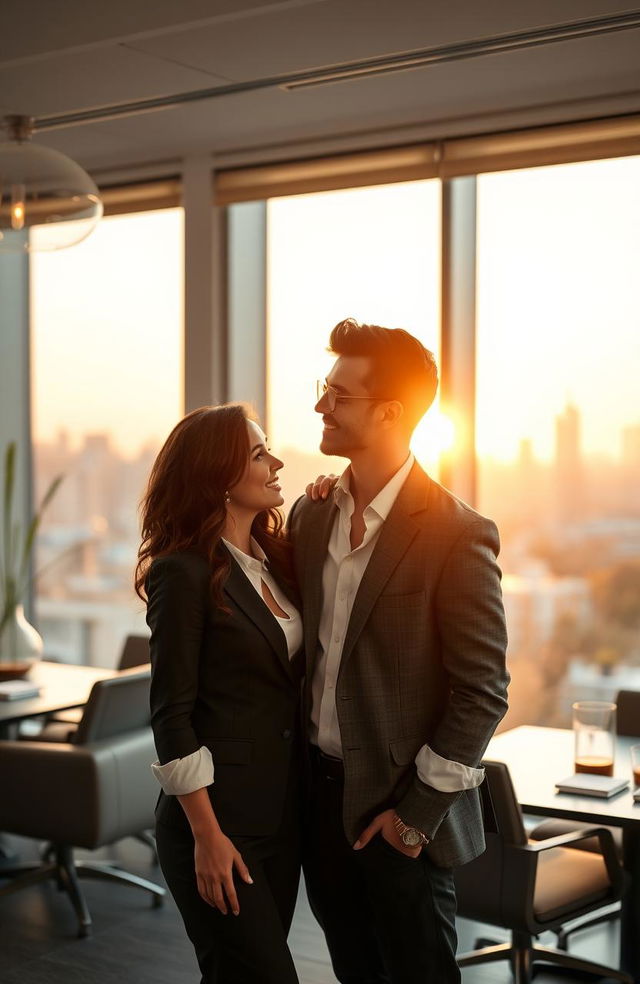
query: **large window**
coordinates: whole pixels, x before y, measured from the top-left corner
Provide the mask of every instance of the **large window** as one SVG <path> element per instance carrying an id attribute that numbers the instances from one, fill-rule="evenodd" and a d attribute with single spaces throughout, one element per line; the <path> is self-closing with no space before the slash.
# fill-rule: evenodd
<path id="1" fill-rule="evenodd" d="M 334 358 L 326 352 L 330 330 L 337 322 L 350 315 L 363 322 L 407 329 L 439 356 L 440 233 L 440 184 L 431 180 L 275 199 L 268 204 L 268 344 L 267 375 L 268 433 L 274 449 L 284 460 L 283 487 L 288 505 L 317 473 L 343 470 L 347 462 L 322 456 L 318 450 L 322 425 L 314 411 L 314 380 L 326 376 Z M 419 459 L 434 473 L 443 432 L 435 405 L 416 433 L 414 450 Z"/>
<path id="2" fill-rule="evenodd" d="M 70 661 L 114 666 L 123 637 L 131 631 L 144 631 L 144 607 L 133 593 L 132 578 L 139 538 L 137 507 L 157 449 L 182 412 L 183 210 L 172 209 L 106 218 L 89 239 L 74 248 L 51 254 L 34 254 L 32 261 L 32 402 L 36 499 L 40 498 L 54 474 L 64 474 L 64 480 L 45 517 L 37 546 L 36 615 L 47 655 Z"/>
<path id="3" fill-rule="evenodd" d="M 640 404 L 638 398 L 638 367 L 640 363 L 640 311 L 637 285 L 640 266 L 640 157 L 485 175 L 478 179 L 477 447 L 479 458 L 479 509 L 497 520 L 501 533 L 504 594 L 509 628 L 509 656 L 512 675 L 510 723 L 567 724 L 572 699 L 610 697 L 621 687 L 640 689 Z"/>

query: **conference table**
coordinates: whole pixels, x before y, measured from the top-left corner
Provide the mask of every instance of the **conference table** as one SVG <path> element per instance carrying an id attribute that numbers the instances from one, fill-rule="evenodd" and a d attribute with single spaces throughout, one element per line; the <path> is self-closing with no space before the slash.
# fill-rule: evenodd
<path id="1" fill-rule="evenodd" d="M 497 734 L 490 743 L 484 758 L 503 762 L 508 766 L 520 806 L 527 813 L 622 828 L 623 864 L 628 876 L 622 903 L 620 945 L 620 967 L 629 973 L 640 984 L 640 804 L 633 800 L 633 783 L 624 791 L 608 799 L 555 792 L 555 783 L 574 773 L 574 738 L 571 730 L 529 726 L 522 726 Z M 614 775 L 631 779 L 630 746 L 640 742 L 640 738 L 617 737 L 616 744 Z"/>
<path id="2" fill-rule="evenodd" d="M 0 701 L 0 737 L 10 737 L 13 728 L 22 720 L 85 705 L 94 682 L 118 675 L 118 670 L 50 662 L 43 660 L 34 664 L 26 679 L 40 687 L 39 696 Z"/>

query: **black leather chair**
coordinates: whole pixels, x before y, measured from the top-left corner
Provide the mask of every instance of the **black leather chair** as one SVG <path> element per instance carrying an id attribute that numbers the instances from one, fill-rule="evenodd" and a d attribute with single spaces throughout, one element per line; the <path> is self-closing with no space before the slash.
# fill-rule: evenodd
<path id="1" fill-rule="evenodd" d="M 94 684 L 73 742 L 0 741 L 0 830 L 50 842 L 50 849 L 40 863 L 22 864 L 0 870 L 0 879 L 10 879 L 0 890 L 0 897 L 51 878 L 67 892 L 77 915 L 79 936 L 90 933 L 91 917 L 78 879 L 85 876 L 128 884 L 150 893 L 155 906 L 161 904 L 165 891 L 162 887 L 115 867 L 112 863 L 74 859 L 75 846 L 95 850 L 153 825 L 157 785 L 149 767 L 156 755 L 149 721 L 148 696 L 150 669 L 129 671 Z"/>
<path id="2" fill-rule="evenodd" d="M 72 730 L 79 724 L 83 714 L 84 708 L 73 708 L 52 713 L 47 719 L 47 722 L 38 736 L 39 740 L 71 740 Z M 118 663 L 118 669 L 123 670 L 148 665 L 150 661 L 149 638 L 145 636 L 133 635 L 128 635 L 125 639 Z M 69 730 L 55 726 L 53 722 L 59 722 L 70 725 Z"/>
<path id="3" fill-rule="evenodd" d="M 49 717 L 34 739 L 40 741 L 67 742 L 77 742 L 78 729 L 84 713 L 84 708 L 74 708 L 56 712 Z M 118 670 L 124 670 L 148 665 L 150 661 L 149 638 L 145 636 L 128 635 L 125 640 L 119 661 Z M 154 833 L 150 830 L 140 830 L 132 836 L 150 848 L 154 865 L 159 863 Z M 148 693 L 141 693 L 140 698 L 146 708 L 148 705 Z"/>
<path id="4" fill-rule="evenodd" d="M 632 984 L 631 978 L 622 972 L 534 942 L 534 938 L 548 930 L 556 931 L 567 921 L 597 910 L 621 898 L 623 880 L 611 833 L 603 827 L 592 827 L 535 843 L 527 841 L 521 810 L 517 801 L 507 766 L 499 762 L 485 761 L 486 778 L 481 788 L 487 848 L 483 855 L 455 871 L 459 916 L 509 929 L 512 942 L 485 946 L 457 957 L 461 967 L 501 960 L 510 961 L 516 984 L 530 984 L 534 963 L 553 964 L 584 973 Z M 600 853 L 576 850 L 577 845 L 588 838 L 596 838 L 600 846 Z"/>
<path id="5" fill-rule="evenodd" d="M 640 730 L 640 691 L 622 690 L 617 693 L 615 701 L 617 705 L 616 724 L 617 735 L 636 737 Z M 587 920 L 579 920 L 574 924 L 563 927 L 558 933 L 558 947 L 567 950 L 570 935 L 590 928 L 601 923 L 618 919 L 620 914 L 620 904 L 617 903 L 607 911 Z M 532 840 L 542 840 L 576 830 L 586 829 L 589 824 L 563 819 L 548 819 L 533 827 L 528 834 Z M 622 829 L 619 827 L 607 828 L 611 832 L 619 859 L 622 865 Z M 580 850 L 599 851 L 598 843 L 592 839 L 581 843 Z M 622 776 L 624 768 L 630 771 L 630 763 L 619 763 L 618 770 Z"/>

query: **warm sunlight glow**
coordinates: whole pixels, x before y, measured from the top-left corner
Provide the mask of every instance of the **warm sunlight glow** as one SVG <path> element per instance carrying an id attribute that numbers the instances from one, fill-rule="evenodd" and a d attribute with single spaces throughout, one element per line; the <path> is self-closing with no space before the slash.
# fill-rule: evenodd
<path id="1" fill-rule="evenodd" d="M 75 449 L 83 445 L 87 434 L 107 435 L 117 450 L 135 457 L 146 444 L 160 445 L 182 412 L 183 228 L 182 208 L 104 218 L 92 236 L 71 249 L 32 255 L 32 295 L 34 400 L 34 431 L 37 441 L 58 442 L 61 433 Z"/>
<path id="2" fill-rule="evenodd" d="M 326 376 L 335 358 L 326 350 L 331 328 L 348 315 L 362 322 L 407 329 L 439 358 L 440 280 L 440 183 L 430 180 L 274 199 L 269 202 L 267 227 L 268 245 L 268 433 L 286 457 L 283 486 L 286 504 L 290 504 L 312 477 L 329 469 L 342 471 L 347 461 L 329 461 L 319 453 L 320 429 L 318 415 L 314 413 L 314 379 Z M 428 431 L 423 443 L 426 462 L 435 478 L 439 438 Z M 434 405 L 426 420 L 438 410 Z M 428 448 L 436 448 L 429 459 Z"/>
<path id="3" fill-rule="evenodd" d="M 441 455 L 455 451 L 456 428 L 452 418 L 437 407 L 432 407 L 419 423 L 412 438 L 411 447 L 417 459 L 428 471 L 436 466 Z"/>

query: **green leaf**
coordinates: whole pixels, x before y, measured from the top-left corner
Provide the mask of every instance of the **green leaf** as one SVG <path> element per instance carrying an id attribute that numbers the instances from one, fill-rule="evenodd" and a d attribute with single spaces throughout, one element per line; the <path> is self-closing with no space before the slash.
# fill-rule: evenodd
<path id="1" fill-rule="evenodd" d="M 11 541 L 12 507 L 15 472 L 15 464 L 16 444 L 12 441 L 7 444 L 4 464 L 5 468 L 3 498 L 3 580 L 7 579 L 11 572 Z"/>
<path id="2" fill-rule="evenodd" d="M 45 493 L 38 512 L 38 519 L 40 519 L 44 511 L 54 496 L 64 477 L 63 475 L 59 475 L 53 479 Z"/>
<path id="3" fill-rule="evenodd" d="M 42 519 L 43 514 L 46 508 L 55 494 L 63 479 L 62 475 L 55 478 L 49 486 L 44 496 L 39 509 L 33 517 L 29 525 L 23 545 L 20 569 L 20 580 L 22 581 L 26 576 L 28 572 L 28 566 L 35 539 L 36 534 Z"/>
<path id="4" fill-rule="evenodd" d="M 2 562 L 0 566 L 0 588 L 2 592 L 2 600 L 0 628 L 5 624 L 12 608 L 22 598 L 28 582 L 29 564 L 37 533 L 44 511 L 51 501 L 63 479 L 62 475 L 56 477 L 50 484 L 46 491 L 39 508 L 32 517 L 22 539 L 22 527 L 18 522 L 13 520 L 13 502 L 16 468 L 16 441 L 10 441 L 7 446 L 5 454 L 5 469 L 3 493 L 3 539 Z"/>

